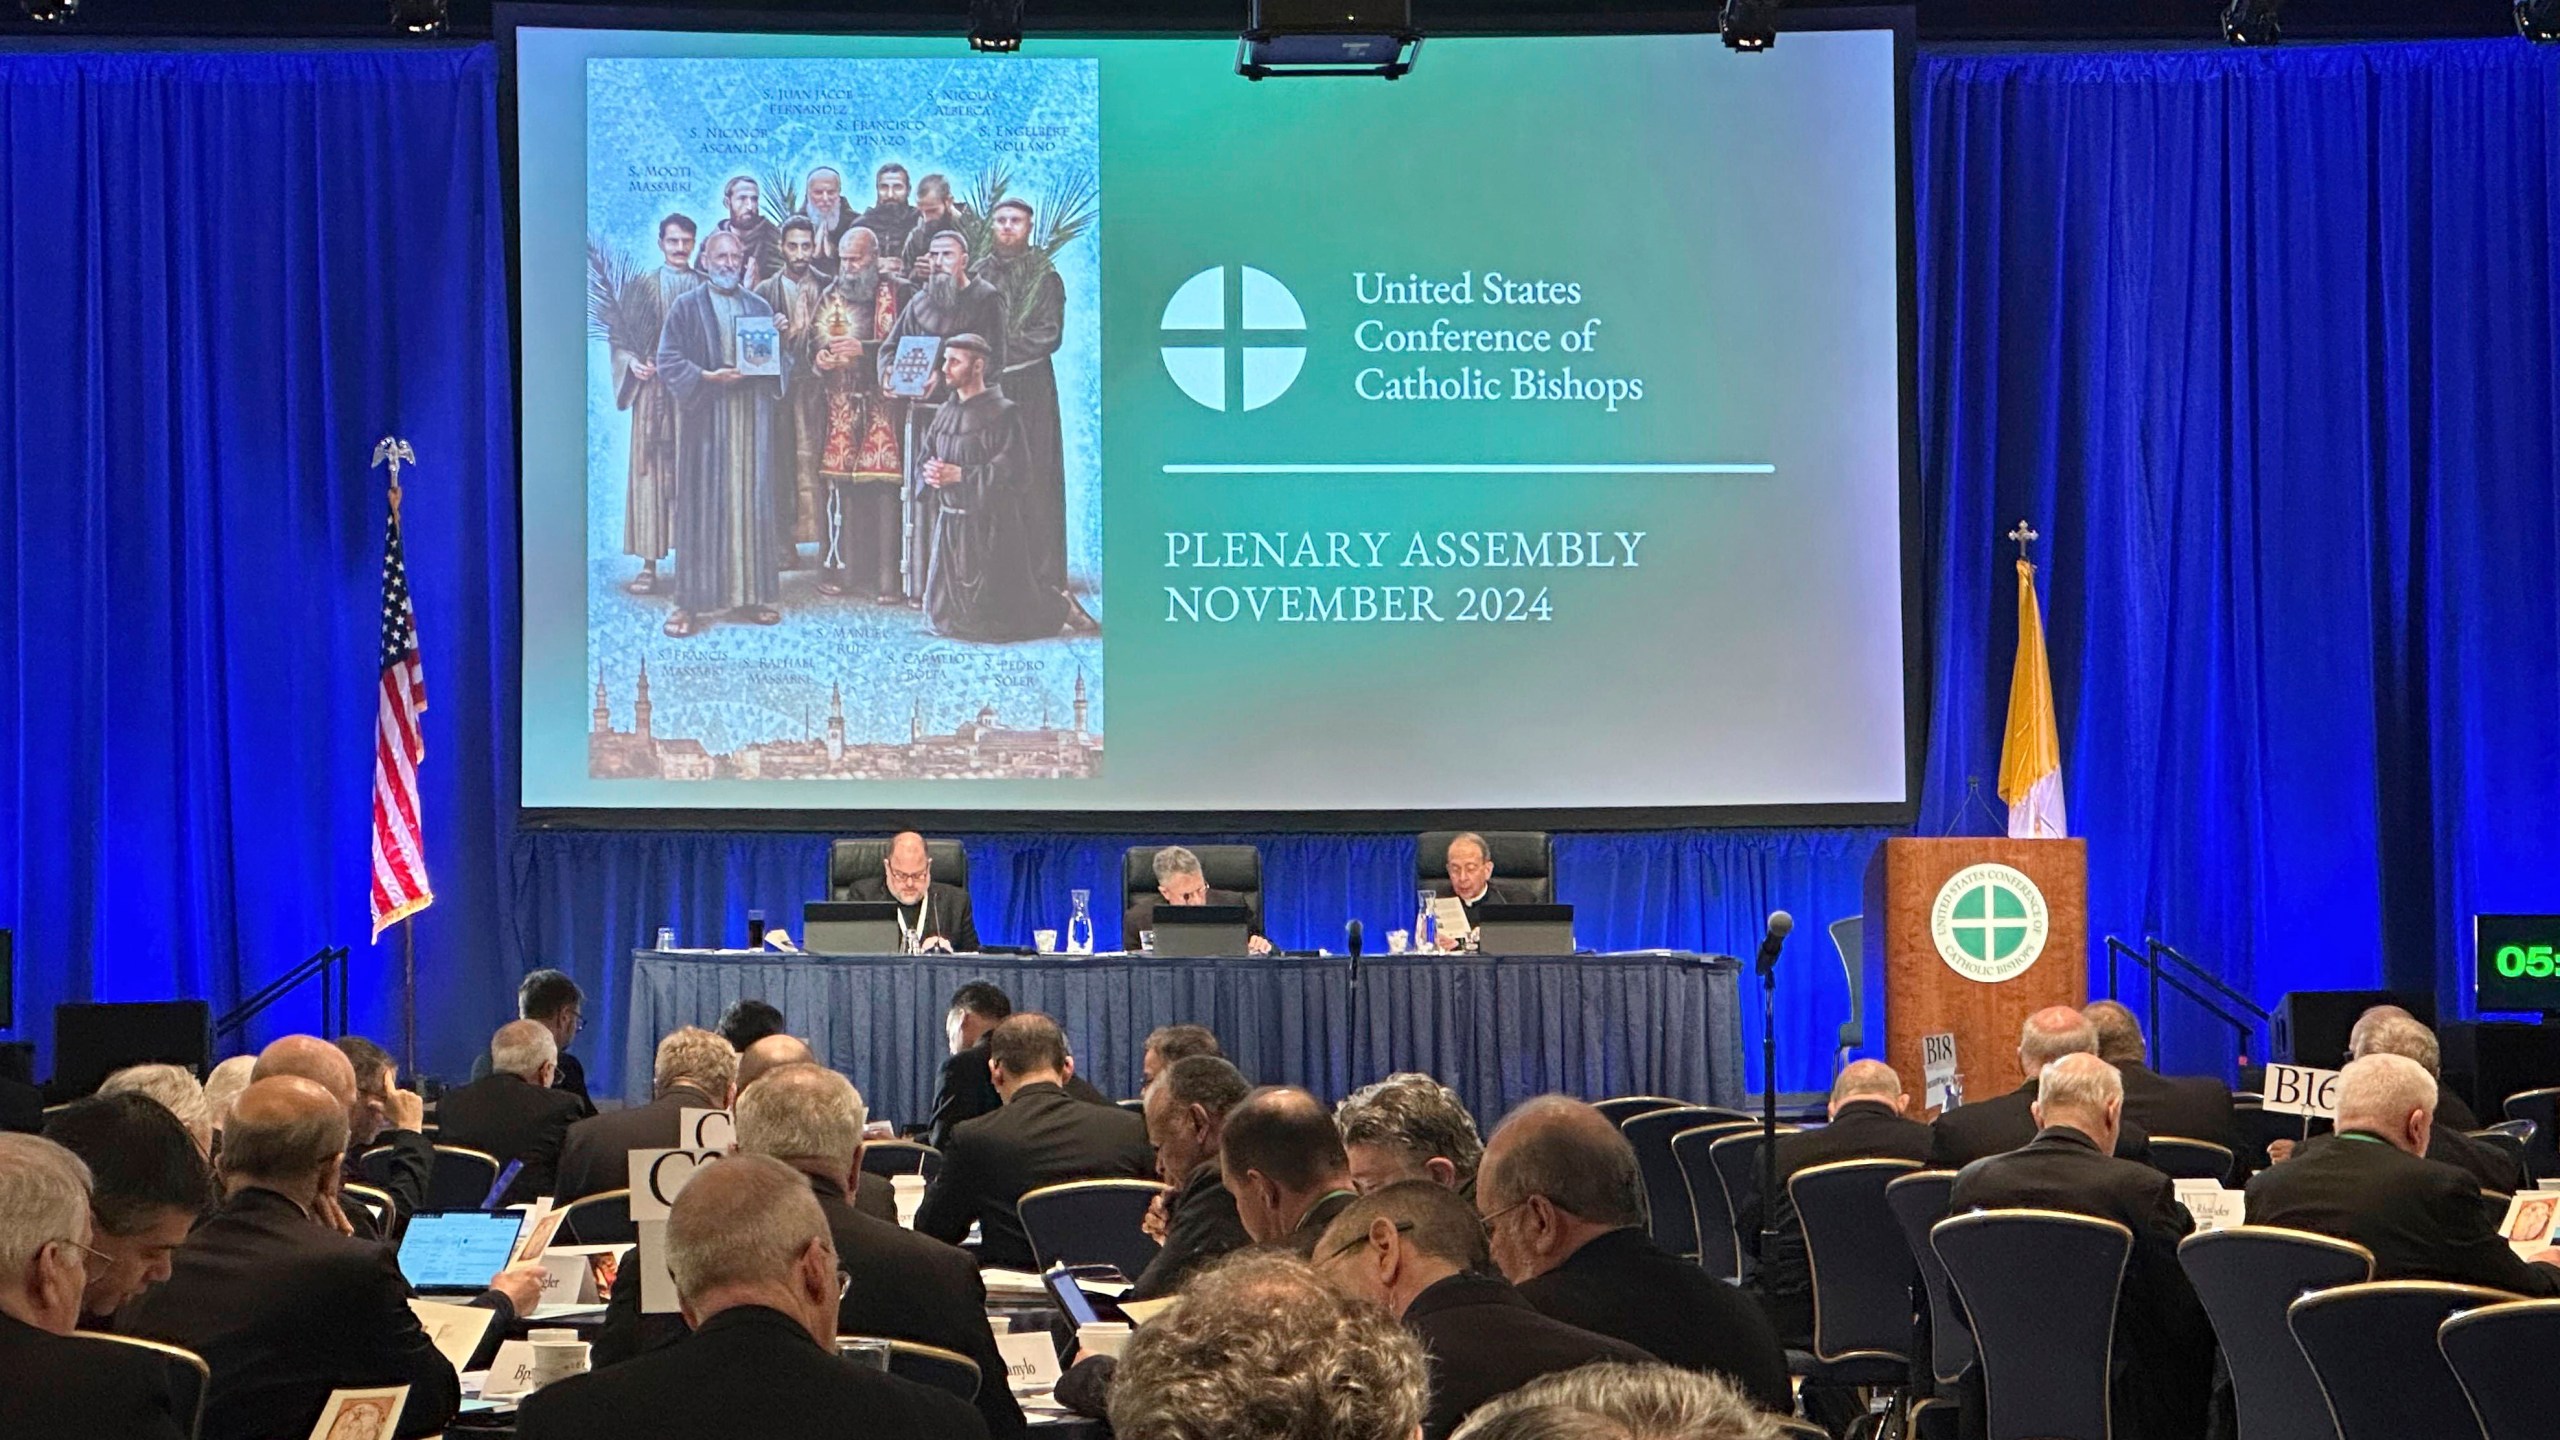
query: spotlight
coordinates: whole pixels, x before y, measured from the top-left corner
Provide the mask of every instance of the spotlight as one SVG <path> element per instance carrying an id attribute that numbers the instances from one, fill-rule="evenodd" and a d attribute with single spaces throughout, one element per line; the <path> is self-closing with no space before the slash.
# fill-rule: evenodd
<path id="1" fill-rule="evenodd" d="M 2541 43 L 2560 42 L 2560 0 L 2514 0 L 2514 16 L 2519 33 L 2529 40 Z"/>
<path id="2" fill-rule="evenodd" d="M 1725 46 L 1737 52 L 1757 52 L 1769 50 L 1777 39 L 1776 16 L 1783 0 L 1725 0 L 1717 24 Z"/>
<path id="3" fill-rule="evenodd" d="M 30 20 L 47 24 L 61 24 L 69 20 L 79 9 L 79 0 L 19 0 L 20 8 Z"/>
<path id="4" fill-rule="evenodd" d="M 449 0 L 389 0 L 390 19 L 395 29 L 411 35 L 428 36 L 441 34 L 446 28 Z"/>
<path id="5" fill-rule="evenodd" d="M 1410 0 L 1250 0 L 1247 27 L 1240 36 L 1236 72 L 1255 81 L 1274 76 L 1367 76 L 1392 80 L 1410 72 L 1423 37 L 1412 25 Z"/>
<path id="6" fill-rule="evenodd" d="M 2237 46 L 2272 46 L 2281 40 L 2280 12 L 2282 0 L 2226 0 L 2222 15 L 2222 30 L 2227 43 Z"/>
<path id="7" fill-rule="evenodd" d="M 972 0 L 970 29 L 968 39 L 971 49 L 980 52 L 1007 53 L 1019 51 L 1023 39 L 1022 20 L 1023 0 Z"/>

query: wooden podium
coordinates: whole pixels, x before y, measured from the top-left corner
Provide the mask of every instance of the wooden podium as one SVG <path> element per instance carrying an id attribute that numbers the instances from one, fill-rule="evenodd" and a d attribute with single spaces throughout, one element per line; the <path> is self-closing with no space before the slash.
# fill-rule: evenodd
<path id="1" fill-rule="evenodd" d="M 2021 1081 L 2015 1056 L 2019 1031 L 2028 1014 L 2051 1005 L 2083 1005 L 2087 987 L 2086 841 L 1961 837 L 1887 839 L 1876 849 L 1865 874 L 1864 941 L 1868 959 L 1883 967 L 1886 1055 L 1919 1108 L 1925 1096 L 1922 1036 L 1953 1032 L 1964 1098 L 1977 1101 L 2013 1090 Z"/>

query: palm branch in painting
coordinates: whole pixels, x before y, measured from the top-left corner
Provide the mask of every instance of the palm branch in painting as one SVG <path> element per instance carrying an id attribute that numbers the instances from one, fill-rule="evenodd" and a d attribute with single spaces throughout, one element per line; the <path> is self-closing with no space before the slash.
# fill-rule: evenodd
<path id="1" fill-rule="evenodd" d="M 1035 204 L 1029 248 L 1036 267 L 1054 267 L 1058 254 L 1089 232 L 1098 221 L 1098 181 L 1091 170 L 1082 169 L 1069 173 L 1043 205 Z M 973 257 L 993 253 L 992 212 L 1010 193 L 1012 177 L 1001 161 L 990 164 L 975 178 L 961 210 L 960 225 Z M 1007 317 L 1010 324 L 1024 324 L 1037 300 L 1038 285 L 1025 285 L 1015 292 L 1015 312 Z"/>

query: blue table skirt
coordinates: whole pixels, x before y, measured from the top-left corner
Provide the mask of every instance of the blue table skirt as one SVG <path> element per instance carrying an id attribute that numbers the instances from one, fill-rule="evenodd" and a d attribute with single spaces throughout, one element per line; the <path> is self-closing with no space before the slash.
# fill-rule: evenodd
<path id="1" fill-rule="evenodd" d="M 728 1003 L 751 996 L 771 1001 L 829 1065 L 854 1078 L 875 1117 L 910 1124 L 926 1115 L 946 1048 L 943 1025 L 949 995 L 967 980 L 993 980 L 1020 1008 L 1052 1014 L 1065 1028 L 1081 1074 L 1115 1097 L 1137 1093 L 1143 1038 L 1158 1024 L 1205 1023 L 1252 1082 L 1301 1084 L 1330 1101 L 1395 1070 L 1423 1070 L 1456 1089 L 1485 1128 L 1518 1102 L 1552 1090 L 1587 1097 L 1649 1092 L 1728 1106 L 1746 1104 L 1740 1024 L 1739 965 L 1730 958 L 1660 953 L 1539 958 L 1373 957 L 1362 961 L 1356 1024 L 1346 960 L 1275 958 L 1188 960 L 1147 956 L 780 956 L 768 952 L 635 951 L 622 1094 L 628 1101 L 649 1095 L 653 1040 L 682 1024 L 712 1026 Z"/>

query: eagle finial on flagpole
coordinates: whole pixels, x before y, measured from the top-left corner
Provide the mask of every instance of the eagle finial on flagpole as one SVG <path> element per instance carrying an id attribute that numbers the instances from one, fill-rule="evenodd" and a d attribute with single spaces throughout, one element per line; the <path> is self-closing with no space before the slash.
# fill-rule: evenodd
<path id="1" fill-rule="evenodd" d="M 405 439 L 386 435 L 376 444 L 371 463 L 375 467 L 388 465 L 390 474 L 389 483 L 390 501 L 396 513 L 401 497 L 401 469 L 403 465 L 415 465 L 417 461 L 414 451 Z"/>

